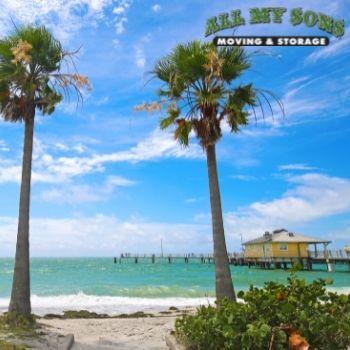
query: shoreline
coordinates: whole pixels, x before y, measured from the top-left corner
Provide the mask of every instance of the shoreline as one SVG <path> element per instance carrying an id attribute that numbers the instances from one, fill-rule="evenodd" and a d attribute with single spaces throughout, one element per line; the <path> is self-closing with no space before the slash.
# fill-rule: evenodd
<path id="1" fill-rule="evenodd" d="M 166 311 L 171 307 L 175 307 L 178 309 L 195 308 L 202 305 L 214 304 L 215 298 L 210 297 L 196 298 L 173 297 L 155 298 L 138 298 L 106 296 L 87 295 L 83 293 L 77 293 L 79 294 L 69 295 L 39 297 L 35 295 L 31 295 L 32 313 L 41 316 L 48 314 L 53 314 L 62 315 L 66 311 L 77 311 L 84 310 L 98 314 L 106 314 L 109 316 L 116 316 L 120 314 L 130 314 L 138 312 L 154 313 Z M 6 312 L 9 304 L 9 298 L 0 298 L 0 312 Z"/>

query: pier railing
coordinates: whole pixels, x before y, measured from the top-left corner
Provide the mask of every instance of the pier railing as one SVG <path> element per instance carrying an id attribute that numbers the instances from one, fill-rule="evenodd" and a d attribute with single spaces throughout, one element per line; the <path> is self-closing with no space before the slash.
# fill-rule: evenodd
<path id="1" fill-rule="evenodd" d="M 350 251 L 339 249 L 341 250 L 329 250 L 323 251 L 325 250 L 317 251 L 309 251 L 308 250 L 309 258 L 316 259 L 325 259 L 327 258 L 331 259 L 350 260 Z"/>

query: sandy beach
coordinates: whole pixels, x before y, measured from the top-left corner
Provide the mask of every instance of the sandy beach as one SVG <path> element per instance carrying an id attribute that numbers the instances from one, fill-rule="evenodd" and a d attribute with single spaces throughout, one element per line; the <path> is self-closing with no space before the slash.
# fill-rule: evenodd
<path id="1" fill-rule="evenodd" d="M 116 349 L 125 350 L 132 349 L 143 350 L 141 349 L 157 350 L 168 349 L 165 340 L 165 336 L 173 330 L 176 318 L 181 316 L 184 313 L 193 312 L 195 308 L 175 309 L 159 312 L 155 311 L 146 315 L 148 316 L 139 317 L 134 314 L 126 314 L 104 318 L 86 318 L 64 318 L 58 315 L 54 317 L 51 315 L 47 318 L 41 318 L 37 319 L 38 330 L 37 331 L 37 336 L 27 336 L 21 337 L 11 336 L 10 334 L 0 333 L 0 340 L 3 339 L 13 344 L 21 345 L 27 348 L 39 350 L 67 350 L 65 345 L 67 336 L 74 334 L 74 346 L 70 349 L 77 350 L 105 350 Z"/>
<path id="2" fill-rule="evenodd" d="M 48 331 L 58 333 L 65 335 L 73 332 L 75 339 L 75 343 L 72 349 L 77 350 L 101 350 L 118 349 L 122 350 L 133 349 L 139 349 L 160 350 L 167 349 L 165 341 L 165 335 L 170 332 L 173 328 L 176 316 L 160 316 L 162 317 L 140 318 L 110 319 L 69 319 L 63 320 L 59 319 L 43 320 L 40 321 Z"/>

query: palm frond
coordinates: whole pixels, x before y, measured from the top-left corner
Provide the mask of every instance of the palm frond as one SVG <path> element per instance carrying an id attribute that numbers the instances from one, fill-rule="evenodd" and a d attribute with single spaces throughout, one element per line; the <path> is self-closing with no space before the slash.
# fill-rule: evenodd
<path id="1" fill-rule="evenodd" d="M 175 137 L 182 144 L 187 144 L 188 129 L 194 130 L 202 146 L 205 147 L 218 141 L 222 135 L 221 122 L 226 121 L 229 125 L 232 132 L 238 132 L 241 127 L 249 123 L 250 111 L 258 121 L 257 108 L 261 111 L 262 118 L 265 118 L 266 106 L 273 118 L 276 105 L 284 113 L 283 106 L 280 100 L 274 95 L 265 90 L 257 89 L 251 84 L 234 85 L 236 81 L 251 65 L 250 60 L 253 54 L 247 54 L 243 48 L 237 47 L 218 48 L 214 44 L 209 42 L 192 41 L 188 43 L 177 45 L 171 52 L 156 63 L 152 75 L 163 83 L 162 87 L 158 90 L 158 97 L 166 100 L 165 104 L 173 104 L 177 106 L 176 115 L 167 114 L 160 122 L 160 126 L 163 130 L 176 122 Z"/>
<path id="2" fill-rule="evenodd" d="M 81 91 L 85 88 L 90 88 L 90 85 L 86 77 L 80 75 L 76 72 L 72 53 L 64 51 L 60 42 L 54 38 L 52 34 L 43 26 L 39 27 L 29 25 L 16 28 L 13 34 L 0 41 L 0 95 L 7 93 L 7 101 L 2 100 L 0 104 L 0 111 L 6 120 L 19 121 L 26 117 L 27 107 L 29 105 L 39 109 L 43 114 L 51 114 L 55 110 L 55 106 L 64 98 L 69 98 L 72 92 L 77 96 L 77 103 L 81 101 L 83 96 Z M 62 65 L 67 60 L 73 61 L 73 71 L 62 72 Z"/>

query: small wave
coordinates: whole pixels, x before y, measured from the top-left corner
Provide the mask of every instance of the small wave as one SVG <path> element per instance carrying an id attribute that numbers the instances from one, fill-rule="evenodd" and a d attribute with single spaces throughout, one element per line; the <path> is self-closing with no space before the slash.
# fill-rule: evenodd
<path id="1" fill-rule="evenodd" d="M 61 314 L 65 311 L 70 310 L 87 310 L 91 312 L 102 313 L 110 315 L 114 315 L 124 313 L 130 313 L 138 311 L 152 312 L 153 311 L 162 311 L 167 309 L 171 306 L 182 308 L 187 307 L 194 307 L 202 305 L 206 305 L 214 303 L 215 298 L 183 298 L 179 297 L 163 298 L 140 298 L 88 295 L 81 292 L 77 294 L 54 296 L 42 296 L 32 295 L 31 300 L 33 314 L 42 315 L 52 313 Z M 0 298 L 0 312 L 6 311 L 9 304 L 9 298 Z"/>

